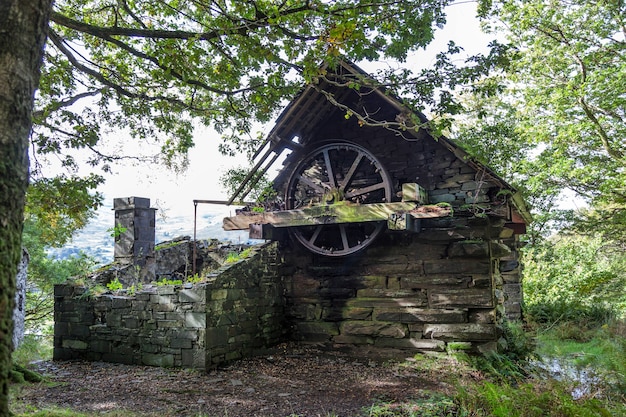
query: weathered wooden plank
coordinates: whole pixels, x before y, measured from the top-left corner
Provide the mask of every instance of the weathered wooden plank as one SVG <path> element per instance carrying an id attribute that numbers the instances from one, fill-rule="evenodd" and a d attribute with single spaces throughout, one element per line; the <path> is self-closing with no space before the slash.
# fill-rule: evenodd
<path id="1" fill-rule="evenodd" d="M 445 206 L 435 204 L 433 205 L 421 205 L 410 211 L 409 214 L 413 217 L 417 219 L 422 218 L 434 218 L 447 217 L 452 216 L 452 209 L 449 205 L 443 205 Z"/>
<path id="2" fill-rule="evenodd" d="M 377 221 L 386 221 L 390 214 L 397 212 L 412 210 L 416 207 L 415 203 L 400 203 L 346 204 L 338 204 L 314 206 L 301 209 L 259 213 L 242 214 L 224 219 L 223 226 L 224 230 L 243 230 L 248 229 L 250 224 L 270 224 L 276 227 L 305 226 L 316 225 Z"/>
<path id="3" fill-rule="evenodd" d="M 428 204 L 428 193 L 426 189 L 415 183 L 402 183 L 402 201 L 409 202 L 417 202 L 423 204 Z"/>
<path id="4" fill-rule="evenodd" d="M 412 202 L 395 202 L 392 203 L 350 204 L 344 203 L 314 206 L 301 209 L 259 213 L 252 212 L 224 218 L 223 223 L 223 230 L 247 230 L 251 224 L 270 224 L 276 228 L 286 227 L 305 226 L 362 222 L 385 221 L 393 214 L 402 213 L 409 213 L 412 218 L 432 218 L 445 217 L 451 214 L 450 209 L 436 206 L 418 206 Z"/>

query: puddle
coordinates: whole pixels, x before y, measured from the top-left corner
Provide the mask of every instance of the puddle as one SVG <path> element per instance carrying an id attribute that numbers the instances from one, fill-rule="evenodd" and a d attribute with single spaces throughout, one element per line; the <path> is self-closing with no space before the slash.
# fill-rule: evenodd
<path id="1" fill-rule="evenodd" d="M 572 383 L 574 386 L 571 391 L 572 397 L 576 400 L 590 394 L 594 391 L 604 382 L 600 376 L 590 367 L 584 367 L 576 366 L 571 359 L 558 357 L 546 357 L 532 363 L 536 367 L 547 373 L 550 377 L 560 381 Z"/>

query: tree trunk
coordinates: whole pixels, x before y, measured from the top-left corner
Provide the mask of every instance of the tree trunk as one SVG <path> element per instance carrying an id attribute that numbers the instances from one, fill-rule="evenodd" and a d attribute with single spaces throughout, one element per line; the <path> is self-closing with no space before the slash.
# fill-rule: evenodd
<path id="1" fill-rule="evenodd" d="M 14 302 L 15 280 L 21 253 L 21 240 L 25 194 L 28 182 L 28 141 L 30 132 L 34 93 L 38 85 L 40 71 L 52 0 L 0 0 L 0 416 L 8 416 L 8 378 L 11 367 L 12 335 L 12 318 Z"/>

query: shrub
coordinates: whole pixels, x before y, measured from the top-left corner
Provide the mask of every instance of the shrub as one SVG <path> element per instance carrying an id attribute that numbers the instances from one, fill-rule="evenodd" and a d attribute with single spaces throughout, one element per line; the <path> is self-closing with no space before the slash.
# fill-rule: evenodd
<path id="1" fill-rule="evenodd" d="M 524 311 L 528 320 L 541 324 L 551 324 L 561 321 L 574 321 L 584 324 L 597 325 L 605 322 L 614 316 L 620 317 L 626 315 L 626 255 L 619 251 L 613 251 L 610 245 L 602 239 L 579 236 L 560 236 L 525 249 L 523 258 L 524 268 L 523 288 L 524 292 Z"/>

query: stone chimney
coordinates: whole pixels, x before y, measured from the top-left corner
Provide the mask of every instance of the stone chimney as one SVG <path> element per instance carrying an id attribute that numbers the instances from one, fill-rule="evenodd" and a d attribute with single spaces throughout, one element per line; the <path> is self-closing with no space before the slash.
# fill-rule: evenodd
<path id="1" fill-rule="evenodd" d="M 155 208 L 150 208 L 150 199 L 140 197 L 114 198 L 113 209 L 115 213 L 115 223 L 114 234 L 115 238 L 114 257 L 114 262 L 124 265 L 132 265 L 141 268 L 141 280 L 148 283 L 154 279 L 155 272 L 155 257 L 154 253 L 155 241 Z"/>

